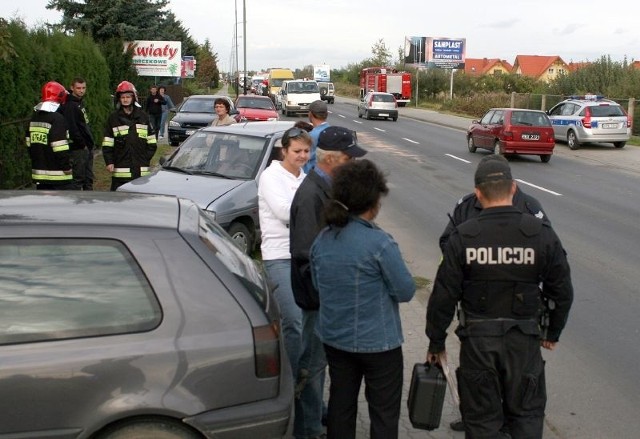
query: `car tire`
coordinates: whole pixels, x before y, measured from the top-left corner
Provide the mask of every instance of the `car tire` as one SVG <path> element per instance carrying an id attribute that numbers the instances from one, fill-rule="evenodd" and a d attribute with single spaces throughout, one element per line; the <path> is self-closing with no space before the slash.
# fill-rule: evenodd
<path id="1" fill-rule="evenodd" d="M 567 134 L 567 144 L 571 150 L 576 150 L 580 148 L 580 142 L 579 142 L 575 133 L 572 129 Z"/>
<path id="2" fill-rule="evenodd" d="M 233 222 L 228 229 L 228 233 L 234 242 L 245 254 L 250 255 L 253 251 L 253 236 L 250 231 L 244 223 L 238 222 Z"/>
<path id="3" fill-rule="evenodd" d="M 500 148 L 500 142 L 498 141 L 496 141 L 494 145 L 493 153 L 496 155 L 500 155 L 504 156 Z"/>
<path id="4" fill-rule="evenodd" d="M 364 115 L 365 119 L 370 120 L 371 118 L 369 114 L 368 110 L 365 110 Z"/>
<path id="5" fill-rule="evenodd" d="M 623 148 L 626 144 L 626 142 L 622 141 L 620 142 L 615 142 L 613 143 L 615 148 Z"/>
<path id="6" fill-rule="evenodd" d="M 476 152 L 477 148 L 475 145 L 473 138 L 470 134 L 468 137 L 468 148 L 469 152 L 474 153 Z"/>
<path id="7" fill-rule="evenodd" d="M 129 423 L 122 424 L 108 429 L 97 436 L 97 439 L 127 439 L 131 438 L 142 439 L 199 439 L 201 436 L 178 422 L 170 422 L 162 420 L 137 420 Z"/>
<path id="8" fill-rule="evenodd" d="M 543 154 L 545 155 L 540 155 L 540 158 L 543 163 L 548 163 L 550 161 L 551 155 L 552 154 Z"/>
<path id="9" fill-rule="evenodd" d="M 358 118 L 362 118 L 363 117 L 361 112 L 360 111 L 359 109 L 358 112 Z"/>
<path id="10" fill-rule="evenodd" d="M 334 98 L 330 99 L 329 103 L 332 104 L 334 104 L 334 99 L 332 99 Z"/>
<path id="11" fill-rule="evenodd" d="M 394 122 L 398 120 L 398 116 L 393 117 L 392 119 Z"/>

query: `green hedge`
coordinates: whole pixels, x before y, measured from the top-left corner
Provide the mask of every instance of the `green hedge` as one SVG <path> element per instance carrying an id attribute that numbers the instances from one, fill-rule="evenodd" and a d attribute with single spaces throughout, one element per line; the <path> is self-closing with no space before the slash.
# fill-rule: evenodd
<path id="1" fill-rule="evenodd" d="M 109 68 L 98 46 L 88 37 L 81 35 L 70 36 L 59 32 L 50 32 L 44 29 L 27 29 L 21 21 L 16 20 L 9 22 L 0 22 L 1 29 L 8 38 L 3 42 L 6 55 L 0 62 L 0 94 L 3 100 L 0 110 L 0 189 L 10 189 L 28 186 L 31 182 L 28 152 L 24 140 L 24 134 L 34 106 L 39 102 L 42 85 L 51 80 L 57 81 L 66 87 L 70 87 L 72 79 L 77 76 L 83 77 L 87 82 L 87 93 L 85 101 L 96 143 L 100 145 L 104 125 L 112 106 L 111 91 L 109 85 Z"/>

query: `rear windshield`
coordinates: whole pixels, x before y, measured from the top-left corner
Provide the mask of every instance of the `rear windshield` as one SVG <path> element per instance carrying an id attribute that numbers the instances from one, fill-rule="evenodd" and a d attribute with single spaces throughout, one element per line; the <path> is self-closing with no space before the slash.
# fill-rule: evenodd
<path id="1" fill-rule="evenodd" d="M 597 106 L 593 106 L 589 107 L 593 117 L 604 117 L 625 116 L 624 112 L 621 106 L 617 105 L 599 105 Z"/>
<path id="2" fill-rule="evenodd" d="M 540 112 L 522 111 L 514 111 L 511 116 L 511 125 L 534 126 L 551 126 L 550 122 L 546 114 Z"/>
<path id="3" fill-rule="evenodd" d="M 373 95 L 373 97 L 372 101 L 375 102 L 394 102 L 395 100 L 394 96 L 393 95 L 385 94 L 376 94 L 378 95 Z"/>

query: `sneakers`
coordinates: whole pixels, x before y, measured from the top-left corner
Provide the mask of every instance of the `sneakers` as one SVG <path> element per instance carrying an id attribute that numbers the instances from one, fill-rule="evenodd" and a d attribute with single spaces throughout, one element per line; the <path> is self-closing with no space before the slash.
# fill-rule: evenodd
<path id="1" fill-rule="evenodd" d="M 462 419 L 458 419 L 458 420 L 451 422 L 450 425 L 451 430 L 459 432 L 464 432 L 464 423 Z"/>

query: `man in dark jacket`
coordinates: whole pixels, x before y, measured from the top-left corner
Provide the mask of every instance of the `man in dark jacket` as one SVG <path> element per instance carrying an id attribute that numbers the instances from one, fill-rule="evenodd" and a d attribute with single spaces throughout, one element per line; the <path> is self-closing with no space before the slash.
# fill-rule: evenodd
<path id="1" fill-rule="evenodd" d="M 57 82 L 52 81 L 45 84 L 41 91 L 42 101 L 36 106 L 26 133 L 26 144 L 28 148 L 32 166 L 32 179 L 37 189 L 52 190 L 66 190 L 73 189 L 73 178 L 70 159 L 67 127 L 65 119 L 61 111 L 61 107 L 66 101 L 68 93 L 64 87 Z"/>
<path id="2" fill-rule="evenodd" d="M 322 432 L 322 412 L 323 380 L 326 363 L 323 346 L 314 330 L 319 306 L 318 293 L 312 285 L 309 257 L 309 253 L 314 240 L 323 227 L 322 214 L 325 204 L 330 197 L 331 180 L 336 168 L 353 158 L 362 156 L 367 152 L 358 146 L 352 131 L 342 127 L 333 126 L 325 129 L 320 134 L 316 151 L 317 163 L 309 172 L 297 190 L 290 208 L 290 223 L 291 280 L 295 301 L 303 311 L 302 324 L 302 346 L 297 378 L 294 426 L 294 437 L 318 437 Z"/>
<path id="3" fill-rule="evenodd" d="M 430 341 L 426 361 L 441 363 L 446 356 L 445 339 L 457 305 L 459 309 L 457 334 L 461 342 L 460 366 L 457 372 L 464 428 L 468 438 L 541 438 L 546 400 L 544 364 L 539 346 L 553 350 L 566 323 L 573 298 L 570 270 L 562 244 L 552 228 L 541 220 L 512 206 L 516 188 L 508 163 L 503 157 L 489 156 L 482 159 L 475 173 L 475 193 L 483 208 L 478 216 L 459 225 L 449 238 L 428 304 L 426 334 Z M 540 325 L 543 300 L 551 300 L 555 306 L 548 306 L 544 328 Z"/>
<path id="4" fill-rule="evenodd" d="M 156 85 L 152 85 L 150 88 L 150 93 L 147 98 L 145 108 L 149 116 L 152 127 L 155 132 L 156 140 L 157 140 L 160 129 L 162 118 L 162 105 L 166 104 L 165 98 L 159 93 Z"/>
<path id="5" fill-rule="evenodd" d="M 115 94 L 118 108 L 108 118 L 102 145 L 103 149 L 103 155 L 108 171 L 112 173 L 112 179 L 111 190 L 114 191 L 123 184 L 141 176 L 148 175 L 150 171 L 150 162 L 157 148 L 157 142 L 154 130 L 150 124 L 147 114 L 135 104 L 137 99 L 137 95 L 134 85 L 127 81 L 123 81 L 118 86 Z"/>
<path id="6" fill-rule="evenodd" d="M 86 92 L 86 81 L 80 77 L 75 77 L 72 82 L 69 96 L 64 106 L 64 113 L 69 132 L 69 137 L 74 189 L 79 190 L 92 190 L 93 182 L 93 173 L 92 169 L 94 140 L 89 125 L 88 117 L 84 106 L 83 99 Z"/>

